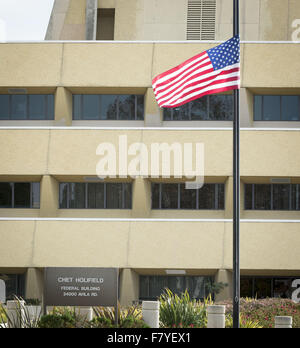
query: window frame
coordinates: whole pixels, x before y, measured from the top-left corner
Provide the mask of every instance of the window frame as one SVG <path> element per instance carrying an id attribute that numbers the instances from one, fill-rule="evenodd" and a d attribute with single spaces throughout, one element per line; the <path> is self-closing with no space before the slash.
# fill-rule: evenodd
<path id="1" fill-rule="evenodd" d="M 232 98 L 232 103 L 233 101 L 233 94 L 217 94 L 219 95 L 212 94 L 207 95 L 201 98 L 206 98 L 207 102 L 206 111 L 207 119 L 192 119 L 191 114 L 191 108 L 192 104 L 194 101 L 189 102 L 186 104 L 184 104 L 188 106 L 188 119 L 176 120 L 174 120 L 174 109 L 176 108 L 163 108 L 163 121 L 166 122 L 192 122 L 190 121 L 197 122 L 232 122 L 233 120 L 233 109 L 232 107 L 232 112 L 231 119 L 226 120 L 222 119 L 209 119 L 210 115 L 211 101 L 210 102 L 211 97 L 217 96 L 231 96 Z M 165 117 L 165 112 L 166 112 L 169 111 L 170 113 L 170 118 L 172 119 L 166 120 Z"/>
<path id="2" fill-rule="evenodd" d="M 293 186 L 297 186 L 297 190 L 300 196 L 300 184 L 249 184 L 245 183 L 244 186 L 244 210 L 247 211 L 272 211 L 276 212 L 281 211 L 288 212 L 296 212 L 300 211 L 300 198 L 298 201 L 298 209 L 292 209 L 292 198 Z M 255 209 L 255 186 L 259 186 L 257 185 L 267 185 L 271 186 L 270 193 L 270 209 Z M 274 186 L 276 186 L 277 185 L 285 185 L 289 186 L 289 209 L 274 209 Z M 247 197 L 246 196 L 246 185 L 250 185 L 252 186 L 251 195 L 251 209 L 247 209 L 246 206 Z"/>
<path id="3" fill-rule="evenodd" d="M 200 209 L 199 206 L 199 194 L 201 189 L 193 189 L 197 191 L 196 194 L 196 209 L 181 208 L 181 185 L 186 185 L 183 183 L 158 183 L 152 182 L 151 185 L 151 210 L 161 210 L 165 211 L 168 210 L 175 211 L 173 210 L 200 211 L 224 211 L 225 209 L 225 201 L 226 203 L 225 197 L 226 193 L 225 192 L 225 184 L 223 183 L 213 183 L 211 184 L 209 183 L 205 185 L 214 185 L 215 187 L 214 198 L 214 208 L 212 209 Z M 162 208 L 162 186 L 167 184 L 170 185 L 177 185 L 177 208 Z M 158 200 L 159 198 L 158 204 L 158 208 L 153 208 L 153 189 L 154 185 L 159 185 Z M 223 185 L 224 197 L 224 208 L 219 208 L 219 197 L 220 185 Z"/>
<path id="4" fill-rule="evenodd" d="M 253 121 L 256 122 L 300 122 L 300 95 L 278 95 L 258 94 L 254 94 L 253 97 Z M 280 97 L 280 109 L 279 107 L 280 113 L 280 120 L 268 120 L 264 119 L 264 112 L 263 114 L 264 108 L 264 97 Z M 282 101 L 283 97 L 298 97 L 298 120 L 284 120 L 283 117 L 283 113 L 282 106 L 283 108 L 283 103 Z M 260 120 L 255 118 L 255 110 L 256 112 L 255 101 L 256 97 L 262 97 L 261 108 L 260 112 L 261 112 L 262 119 Z"/>
<path id="5" fill-rule="evenodd" d="M 55 98 L 54 94 L 2 94 L 0 95 L 8 96 L 8 107 L 9 109 L 7 118 L 1 118 L 0 121 L 32 121 L 50 121 L 55 119 Z M 38 96 L 43 96 L 45 105 L 44 108 L 44 113 L 45 117 L 43 118 L 30 118 L 30 97 L 33 96 Z M 12 98 L 15 96 L 25 96 L 26 98 L 26 118 L 22 119 L 14 118 L 12 118 Z M 53 114 L 49 116 L 49 97 L 53 97 Z"/>
<path id="6" fill-rule="evenodd" d="M 40 182 L 2 182 L 0 183 L 5 183 L 11 185 L 12 185 L 11 190 L 11 198 L 12 206 L 10 207 L 0 207 L 0 209 L 40 209 L 41 194 L 40 189 Z M 15 207 L 15 184 L 30 184 L 30 207 Z M 39 203 L 38 207 L 34 207 L 33 200 L 33 184 L 39 184 Z"/>
<path id="7" fill-rule="evenodd" d="M 144 121 L 145 117 L 145 95 L 141 94 L 73 94 L 72 97 L 72 120 L 75 121 Z M 83 118 L 84 112 L 83 108 L 84 106 L 84 96 L 98 96 L 99 98 L 99 108 L 101 111 L 101 97 L 104 96 L 115 96 L 117 100 L 117 105 L 116 118 L 112 119 L 102 119 L 100 118 L 101 114 L 99 110 L 98 118 L 97 119 L 93 119 Z M 134 96 L 135 98 L 134 107 L 135 109 L 134 114 L 134 119 L 120 119 L 119 105 L 120 101 L 120 96 Z M 143 98 L 143 118 L 141 119 L 138 118 L 138 97 L 139 97 L 142 96 Z M 79 97 L 80 103 L 79 109 L 80 113 L 79 118 L 75 118 L 75 106 L 74 108 L 75 103 L 74 101 L 75 97 Z M 78 110 L 77 113 L 78 115 Z"/>
<path id="8" fill-rule="evenodd" d="M 122 185 L 122 193 L 121 195 L 122 199 L 122 203 L 121 201 L 122 208 L 107 208 L 107 185 L 113 184 L 117 184 L 115 183 L 100 183 L 104 185 L 104 195 L 103 197 L 104 201 L 103 208 L 90 208 L 88 207 L 89 203 L 88 194 L 88 185 L 90 184 L 94 184 L 94 183 L 72 182 L 60 182 L 59 185 L 59 200 L 58 204 L 60 210 L 64 210 L 68 209 L 69 210 L 132 210 L 132 193 L 133 189 L 132 184 L 131 182 L 126 182 L 116 183 Z M 70 208 L 70 185 L 72 184 L 84 184 L 85 186 L 84 208 Z M 68 185 L 67 186 L 67 207 L 61 207 L 61 191 L 60 187 L 64 184 Z M 130 206 L 129 208 L 125 207 L 125 185 L 130 185 Z"/>

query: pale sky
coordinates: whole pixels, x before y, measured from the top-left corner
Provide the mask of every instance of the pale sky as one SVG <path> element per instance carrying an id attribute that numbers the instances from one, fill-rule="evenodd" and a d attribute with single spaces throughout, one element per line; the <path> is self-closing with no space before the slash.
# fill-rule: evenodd
<path id="1" fill-rule="evenodd" d="M 54 1 L 55 0 L 0 0 L 0 41 L 40 41 L 44 40 Z"/>

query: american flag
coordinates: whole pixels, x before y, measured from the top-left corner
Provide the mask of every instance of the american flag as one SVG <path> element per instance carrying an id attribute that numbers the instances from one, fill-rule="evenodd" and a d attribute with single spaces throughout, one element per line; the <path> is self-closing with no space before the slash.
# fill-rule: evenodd
<path id="1" fill-rule="evenodd" d="M 205 95 L 218 93 L 240 88 L 240 37 L 236 36 L 222 44 L 197 55 L 184 62 L 178 66 L 159 75 L 153 79 L 152 84 L 157 102 L 160 107 L 169 108 L 178 107 L 191 101 L 199 98 Z"/>

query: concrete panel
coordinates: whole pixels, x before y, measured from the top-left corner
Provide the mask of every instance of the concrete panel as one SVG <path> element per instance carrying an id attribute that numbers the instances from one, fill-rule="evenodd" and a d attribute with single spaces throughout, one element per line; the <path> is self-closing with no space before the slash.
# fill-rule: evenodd
<path id="1" fill-rule="evenodd" d="M 91 87 L 96 86 L 119 87 L 141 87 L 151 85 L 151 78 L 150 73 L 151 69 L 152 45 L 133 44 L 135 45 L 125 44 L 120 45 L 114 44 L 66 44 L 64 54 L 64 59 L 63 84 L 71 86 L 87 86 Z M 110 69 L 106 68 L 109 63 Z"/>
<path id="2" fill-rule="evenodd" d="M 9 267 L 29 267 L 32 263 L 32 254 L 34 246 L 35 221 L 24 221 L 17 223 L 12 222 L 8 221 L 1 221 L 0 224 L 1 225 L 0 232 L 0 264 L 2 268 Z"/>
<path id="3" fill-rule="evenodd" d="M 88 267 L 93 265 L 93 267 L 124 267 L 127 262 L 127 245 L 129 228 L 130 224 L 125 222 L 121 224 L 112 222 L 108 224 L 104 222 L 69 222 L 37 222 L 33 261 L 37 265 L 44 267 L 56 267 L 60 266 L 69 267 Z"/>
<path id="4" fill-rule="evenodd" d="M 61 58 L 62 54 L 63 45 L 59 44 L 45 44 L 1 44 L 0 55 L 0 60 L 2 65 L 0 79 L 0 85 L 5 86 L 10 86 L 14 87 L 21 86 L 37 86 L 41 87 L 46 86 L 57 86 L 60 82 L 60 74 L 62 62 Z"/>
<path id="5" fill-rule="evenodd" d="M 42 175 L 47 169 L 47 156 L 48 152 L 49 130 L 45 130 L 37 132 L 32 130 L 1 130 L 0 145 L 1 149 L 4 149 L 0 152 L 1 174 L 4 175 Z"/>

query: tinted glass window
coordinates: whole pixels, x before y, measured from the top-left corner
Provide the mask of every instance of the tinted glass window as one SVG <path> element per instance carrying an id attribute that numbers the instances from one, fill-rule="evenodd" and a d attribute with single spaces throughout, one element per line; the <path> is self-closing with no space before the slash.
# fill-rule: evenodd
<path id="1" fill-rule="evenodd" d="M 211 209 L 215 209 L 215 185 L 209 184 L 205 184 L 199 191 L 199 209 L 204 209 L 202 210 Z"/>
<path id="2" fill-rule="evenodd" d="M 208 97 L 206 96 L 201 98 L 200 98 L 191 102 L 190 101 L 191 115 L 191 120 L 207 120 L 208 118 Z"/>
<path id="3" fill-rule="evenodd" d="M 233 99 L 232 95 L 215 95 L 213 96 L 209 96 L 209 111 L 210 109 L 209 118 L 211 120 L 232 120 L 233 118 Z"/>
<path id="4" fill-rule="evenodd" d="M 144 120 L 144 96 L 142 95 L 137 95 L 137 120 Z"/>
<path id="5" fill-rule="evenodd" d="M 270 279 L 257 278 L 254 282 L 254 292 L 256 297 L 261 299 L 264 298 L 271 298 L 272 296 L 272 280 Z"/>
<path id="6" fill-rule="evenodd" d="M 291 299 L 294 288 L 292 288 L 292 284 L 293 280 L 299 278 L 291 277 L 287 277 L 283 278 L 277 277 L 242 277 L 241 280 L 241 297 L 246 298 L 244 297 L 255 298 L 260 299 L 269 297 L 270 298 L 276 298 Z"/>
<path id="7" fill-rule="evenodd" d="M 257 210 L 270 210 L 271 208 L 271 185 L 255 185 L 254 192 L 254 209 Z"/>
<path id="8" fill-rule="evenodd" d="M 245 209 L 248 210 L 252 210 L 253 208 L 252 203 L 253 205 L 253 194 L 252 189 L 253 191 L 253 185 L 251 184 L 245 184 Z"/>
<path id="9" fill-rule="evenodd" d="M 116 120 L 117 118 L 118 101 L 118 97 L 114 95 L 102 95 L 101 98 L 101 106 L 100 119 L 107 120 Z"/>
<path id="10" fill-rule="evenodd" d="M 160 207 L 159 203 L 160 201 L 160 184 L 152 184 L 152 209 L 159 209 Z"/>
<path id="11" fill-rule="evenodd" d="M 99 118 L 100 110 L 100 99 L 98 95 L 85 95 L 83 98 L 83 119 L 88 120 L 96 120 Z"/>
<path id="12" fill-rule="evenodd" d="M 131 209 L 132 203 L 132 183 L 62 183 L 60 185 L 60 192 L 59 205 L 61 209 Z"/>
<path id="13" fill-rule="evenodd" d="M 185 105 L 175 108 L 173 108 L 173 120 L 176 121 L 189 120 L 189 104 L 185 104 Z"/>
<path id="14" fill-rule="evenodd" d="M 291 201 L 291 209 L 294 210 L 300 210 L 300 185 L 298 184 L 294 185 L 292 185 L 292 189 L 291 196 L 292 194 Z"/>
<path id="15" fill-rule="evenodd" d="M 48 95 L 47 98 L 47 119 L 52 120 L 54 119 L 54 96 L 52 95 Z"/>
<path id="16" fill-rule="evenodd" d="M 40 183 L 0 183 L 0 208 L 29 208 L 40 209 Z"/>
<path id="17" fill-rule="evenodd" d="M 185 184 L 181 184 L 180 187 L 181 192 L 180 193 L 180 208 L 183 209 L 196 209 L 197 207 L 197 190 L 187 189 L 185 188 Z"/>
<path id="18" fill-rule="evenodd" d="M 144 95 L 73 95 L 73 120 L 79 120 L 81 119 L 86 120 L 144 120 Z"/>
<path id="19" fill-rule="evenodd" d="M 292 96 L 278 95 L 274 96 L 266 95 L 259 96 L 254 96 L 254 121 L 300 121 L 300 113 L 299 96 Z"/>
<path id="20" fill-rule="evenodd" d="M 72 209 L 84 209 L 85 207 L 85 184 L 83 183 L 71 183 L 69 188 L 70 192 L 69 195 L 70 195 L 69 200 L 69 207 Z"/>
<path id="21" fill-rule="evenodd" d="M 299 201 L 300 196 L 299 187 L 300 185 L 296 184 L 245 184 L 245 209 L 248 210 L 254 209 L 255 210 L 300 210 Z"/>
<path id="22" fill-rule="evenodd" d="M 132 205 L 132 185 L 128 183 L 127 184 L 123 184 L 123 191 L 124 209 L 131 209 Z"/>
<path id="23" fill-rule="evenodd" d="M 9 109 L 9 96 L 7 95 L 0 95 L 0 121 L 1 119 L 4 120 L 9 119 L 9 114 L 10 116 Z"/>
<path id="24" fill-rule="evenodd" d="M 263 97 L 261 96 L 255 96 L 254 99 L 254 120 L 257 121 L 262 121 L 263 117 L 262 116 L 262 109 Z"/>
<path id="25" fill-rule="evenodd" d="M 180 107 L 176 108 L 164 108 L 164 121 L 172 121 L 203 120 L 210 120 L 214 121 L 217 120 L 228 121 L 233 119 L 233 95 L 211 95 L 209 96 L 205 96 L 196 100 L 190 102 Z"/>
<path id="26" fill-rule="evenodd" d="M 105 196 L 104 188 L 104 184 L 99 183 L 91 184 L 89 182 L 88 187 L 88 208 L 91 209 L 102 209 L 104 208 Z"/>
<path id="27" fill-rule="evenodd" d="M 110 209 L 122 209 L 122 184 L 116 183 L 118 184 L 113 184 L 107 185 L 107 208 Z"/>
<path id="28" fill-rule="evenodd" d="M 178 185 L 176 184 L 164 184 L 162 185 L 162 189 L 161 198 L 162 196 L 161 207 L 163 209 L 178 209 Z"/>
<path id="29" fill-rule="evenodd" d="M 26 119 L 27 117 L 27 96 L 25 95 L 12 95 L 11 98 L 11 118 L 15 120 L 19 120 Z"/>
<path id="30" fill-rule="evenodd" d="M 65 183 L 61 183 L 63 184 L 60 184 L 60 208 L 63 209 L 67 209 L 68 207 L 68 194 L 69 184 Z"/>
<path id="31" fill-rule="evenodd" d="M 211 292 L 211 288 L 212 280 L 210 277 L 192 276 L 140 276 L 140 299 L 151 299 L 155 300 L 163 294 L 165 289 L 168 288 L 174 293 L 179 295 L 187 290 L 189 294 L 190 298 L 197 299 L 203 299 L 207 297 Z"/>
<path id="32" fill-rule="evenodd" d="M 17 208 L 30 208 L 31 204 L 31 187 L 30 183 L 15 183 L 14 186 L 14 207 Z"/>
<path id="33" fill-rule="evenodd" d="M 29 98 L 29 118 L 33 120 L 47 119 L 46 110 L 46 99 L 44 95 L 30 95 Z"/>
<path id="34" fill-rule="evenodd" d="M 217 209 L 224 210 L 225 200 L 224 184 L 205 184 L 200 190 L 190 189 L 186 189 L 184 184 L 152 184 L 152 209 L 201 209 L 206 210 Z"/>
<path id="35" fill-rule="evenodd" d="M 32 183 L 31 186 L 31 195 L 32 203 L 31 201 L 32 208 L 37 209 L 41 208 L 40 207 L 40 183 Z"/>
<path id="36" fill-rule="evenodd" d="M 290 189 L 290 185 L 273 185 L 273 209 L 276 210 L 289 210 L 289 205 Z"/>
<path id="37" fill-rule="evenodd" d="M 0 95 L 0 119 L 23 120 L 50 120 L 54 119 L 54 95 Z"/>
<path id="38" fill-rule="evenodd" d="M 0 208 L 11 208 L 12 206 L 12 184 L 8 183 L 0 183 Z"/>
<path id="39" fill-rule="evenodd" d="M 21 274 L 0 274 L 0 280 L 3 280 L 5 284 L 6 292 L 6 301 L 9 300 L 15 300 L 15 296 L 19 297 L 20 298 L 25 298 L 25 275 Z"/>
<path id="40" fill-rule="evenodd" d="M 299 111 L 300 113 L 299 106 L 299 97 L 297 96 L 282 96 L 282 120 L 287 121 L 298 121 L 299 119 Z"/>
<path id="41" fill-rule="evenodd" d="M 81 108 L 82 104 L 82 95 L 73 95 L 73 119 L 76 120 L 80 120 L 81 118 L 82 112 Z"/>
<path id="42" fill-rule="evenodd" d="M 136 100 L 134 99 L 136 99 L 134 95 L 124 96 L 126 95 L 120 95 L 119 98 L 119 119 L 122 120 L 135 120 Z"/>
<path id="43" fill-rule="evenodd" d="M 266 121 L 280 121 L 280 96 L 264 96 L 263 101 L 263 114 L 264 118 L 262 118 Z"/>

